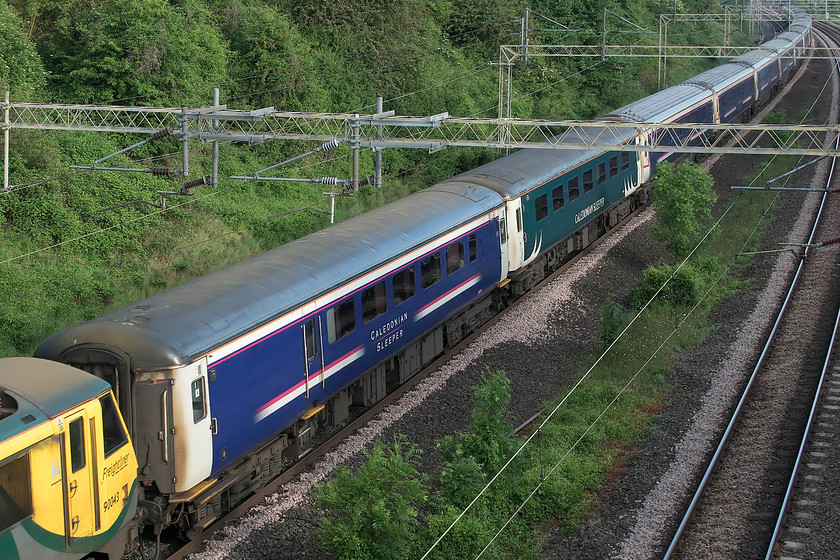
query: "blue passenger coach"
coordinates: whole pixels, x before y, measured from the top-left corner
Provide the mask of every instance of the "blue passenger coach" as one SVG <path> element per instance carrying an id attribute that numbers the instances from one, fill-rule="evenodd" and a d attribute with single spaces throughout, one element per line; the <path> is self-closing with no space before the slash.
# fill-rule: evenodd
<path id="1" fill-rule="evenodd" d="M 149 523 L 170 523 L 154 495 L 167 495 L 170 504 L 188 504 L 189 530 L 198 532 L 217 516 L 193 508 L 196 503 L 220 511 L 222 498 L 233 503 L 259 482 L 251 478 L 278 471 L 285 457 L 296 457 L 308 450 L 317 427 L 342 422 L 352 404 L 370 404 L 442 353 L 447 333 L 439 327 L 451 316 L 488 294 L 503 278 L 499 225 L 505 207 L 499 194 L 483 187 L 452 181 L 427 189 L 380 208 L 59 333 L 41 344 L 35 354 L 89 370 L 112 384 L 131 429 L 147 498 L 140 504 Z M 226 470 L 237 486 L 206 483 Z M 458 328 L 470 329 L 474 318 L 468 316 L 457 323 Z M 235 469 L 254 469 L 255 474 L 243 478 Z"/>

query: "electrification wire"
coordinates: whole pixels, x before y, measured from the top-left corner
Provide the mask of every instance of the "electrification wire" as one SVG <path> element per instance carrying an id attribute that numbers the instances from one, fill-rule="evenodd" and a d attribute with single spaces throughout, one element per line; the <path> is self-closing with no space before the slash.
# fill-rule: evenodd
<path id="1" fill-rule="evenodd" d="M 644 363 L 622 388 L 605 408 L 561 458 L 548 472 L 534 489 L 509 518 L 475 559 L 479 560 L 504 530 L 527 504 L 550 476 L 581 442 L 584 438 L 604 416 L 609 410 L 669 341 L 677 334 L 684 324 L 705 301 L 722 280 L 727 277 L 738 260 L 739 254 L 745 251 L 776 201 L 782 195 L 780 190 L 772 198 L 765 208 L 740 250 L 711 285 L 651 354 Z M 645 305 L 647 307 L 661 291 L 674 277 L 679 269 L 691 258 L 690 254 L 672 273 L 656 293 Z M 733 202 L 721 216 L 716 223 L 698 243 L 692 251 L 697 250 L 706 238 L 718 225 L 734 206 Z M 751 181 L 750 186 L 758 181 L 758 175 Z M 625 328 L 619 335 L 616 341 L 629 329 Z M 631 322 L 628 327 L 641 315 L 641 311 Z M 582 379 L 586 377 L 598 362 L 585 374 Z M 792 177 L 787 177 L 783 183 L 787 184 Z M 610 349 L 612 345 L 602 354 L 602 358 Z M 814 108 L 814 102 L 808 112 Z M 545 425 L 544 421 L 538 429 Z M 774 155 L 770 162 L 777 156 Z"/>
<path id="2" fill-rule="evenodd" d="M 389 64 L 377 66 L 377 71 L 403 69 L 407 65 L 411 66 L 435 54 L 424 54 L 411 59 L 398 61 Z M 283 91 L 283 88 L 276 88 L 272 89 L 265 89 L 255 92 L 246 93 L 241 95 L 228 97 L 228 101 L 241 101 L 247 98 L 279 91 Z M 356 62 L 359 61 L 363 62 L 372 59 L 372 55 L 368 54 L 362 54 L 352 57 L 343 57 L 336 60 L 340 63 Z M 319 68 L 330 67 L 334 66 L 334 62 L 322 62 L 324 63 L 310 65 L 304 68 L 304 70 L 313 70 Z M 507 33 L 502 33 L 494 37 L 479 42 L 479 44 L 486 44 L 494 42 L 508 35 Z M 284 71 L 278 71 L 253 76 L 246 79 L 269 77 L 280 73 Z M 355 112 L 360 112 L 371 106 L 367 106 L 355 110 Z M 237 79 L 230 82 L 237 82 L 245 79 Z M 500 25 L 488 27 L 499 27 L 506 24 L 498 24 Z"/>
<path id="3" fill-rule="evenodd" d="M 447 78 L 442 81 L 412 92 L 402 94 L 386 101 L 397 100 L 412 95 L 424 92 L 446 84 L 455 79 L 459 79 L 476 73 L 480 70 L 470 70 L 459 76 Z M 381 68 L 388 69 L 401 69 L 408 65 L 414 65 L 422 60 L 434 55 L 430 54 L 428 55 L 422 55 L 406 61 L 395 62 L 392 64 L 381 66 Z M 249 97 L 278 91 L 282 91 L 282 87 L 281 88 L 266 89 L 237 96 L 228 97 L 229 101 L 240 101 Z M 360 113 L 366 110 L 374 108 L 376 104 L 372 104 L 347 111 Z M 494 42 L 507 34 L 503 34 L 496 37 L 480 42 L 483 44 Z M 369 55 L 357 57 L 360 59 L 367 59 Z M 356 58 L 349 58 L 348 60 L 356 60 Z"/>
<path id="4" fill-rule="evenodd" d="M 80 169 L 73 172 L 66 173 L 62 175 L 51 177 L 17 185 L 11 185 L 8 190 L 0 190 L 0 195 L 5 195 L 22 190 L 43 184 L 73 178 L 80 175 L 91 173 L 94 169 Z M 130 160 L 136 163 L 151 162 L 181 154 L 180 150 L 179 152 L 172 152 L 168 154 L 163 154 L 137 160 Z"/>
<path id="5" fill-rule="evenodd" d="M 424 560 L 431 552 L 484 494 L 505 471 L 512 462 L 541 431 L 544 427 L 590 375 L 623 336 L 635 323 L 676 274 L 694 254 L 719 223 L 729 210 L 729 208 L 709 230 L 679 265 L 675 269 L 669 277 L 642 307 L 613 341 L 578 380 L 555 407 L 551 410 L 538 427 L 514 453 L 501 468 L 482 489 L 470 503 L 457 517 L 420 559 Z M 536 490 L 528 497 L 528 499 L 535 494 Z M 571 453 L 570 449 L 564 457 Z M 509 520 L 504 527 L 508 526 Z M 540 482 L 539 487 L 544 483 Z M 521 505 L 517 512 L 521 509 Z"/>
<path id="6" fill-rule="evenodd" d="M 218 190 L 203 196 L 186 201 L 184 203 L 156 212 L 148 214 L 116 224 L 108 228 L 104 228 L 63 242 L 18 255 L 12 258 L 0 261 L 0 265 L 6 264 L 24 257 L 40 253 L 51 248 L 76 241 L 82 238 L 104 232 L 133 222 L 139 219 L 144 219 L 178 207 L 197 202 L 205 198 L 226 192 L 244 184 L 244 183 Z M 254 224 L 250 226 L 234 231 L 229 232 L 197 242 L 187 246 L 181 246 L 173 248 L 173 252 L 211 241 L 215 239 L 244 232 L 251 228 Z M 349 159 L 349 156 L 344 155 L 333 157 L 323 162 L 314 162 L 305 166 L 301 166 L 303 169 L 325 164 L 342 159 Z M 22 232 L 18 237 L 25 235 L 30 235 L 34 232 Z M 29 296 L 22 297 L 12 301 L 12 302 L 24 299 Z M 31 296 L 37 296 L 38 292 L 31 294 Z M 40 228 L 42 232 L 47 228 Z M 252 180 L 247 180 L 246 183 Z"/>
<path id="7" fill-rule="evenodd" d="M 26 252 L 4 260 L 0 260 L 1 265 L 34 255 L 100 234 L 104 233 L 134 222 L 145 220 L 188 205 L 193 204 L 211 196 L 215 196 L 248 183 L 252 179 L 249 179 L 240 184 L 235 184 L 225 188 L 216 190 L 204 195 L 191 197 L 191 199 L 181 203 L 170 206 L 164 209 L 158 209 L 147 214 L 126 220 L 125 221 L 74 237 L 51 245 Z"/>
<path id="8" fill-rule="evenodd" d="M 458 80 L 483 72 L 487 72 L 487 65 L 483 64 L 471 70 L 459 75 L 451 77 L 421 89 L 406 93 L 384 100 L 384 102 L 392 102 L 411 96 L 420 94 L 433 89 L 439 88 L 452 82 Z M 369 106 L 362 107 L 357 113 L 373 106 Z"/>
<path id="9" fill-rule="evenodd" d="M 425 559 L 501 475 L 513 461 L 536 436 L 552 417 L 571 396 L 596 367 L 675 276 L 679 269 L 684 266 L 734 206 L 733 202 L 678 266 L 610 345 L 574 385 L 534 432 L 526 440 L 461 513 L 457 517 L 420 559 Z M 498 538 L 505 529 L 542 486 L 544 482 L 561 464 L 613 405 L 657 354 L 708 296 L 718 284 L 729 272 L 737 261 L 737 254 L 711 286 L 646 361 L 557 463 L 509 518 L 476 558 L 480 558 Z M 781 195 L 779 191 L 773 198 L 757 221 L 756 225 L 742 246 L 742 252 L 749 244 L 777 198 Z M 830 76 L 800 122 L 801 123 L 813 109 L 830 82 Z M 755 177 L 751 184 L 757 181 L 759 177 Z M 791 178 L 787 177 L 785 183 Z"/>

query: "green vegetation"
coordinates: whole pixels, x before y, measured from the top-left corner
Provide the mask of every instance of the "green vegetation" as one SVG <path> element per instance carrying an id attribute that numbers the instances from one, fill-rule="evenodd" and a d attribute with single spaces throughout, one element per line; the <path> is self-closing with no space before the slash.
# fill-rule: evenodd
<path id="1" fill-rule="evenodd" d="M 0 13 L 0 87 L 9 89 L 11 100 L 45 103 L 86 103 L 177 107 L 211 105 L 213 87 L 220 87 L 222 103 L 239 110 L 274 106 L 279 110 L 328 112 L 371 111 L 377 94 L 398 114 L 423 115 L 447 111 L 456 116 L 493 117 L 498 107 L 498 70 L 488 63 L 498 60 L 500 44 L 515 43 L 526 4 L 518 0 L 460 2 L 407 0 L 387 5 L 372 1 L 154 0 L 55 1 L 9 0 Z M 87 165 L 143 139 L 125 134 L 12 130 L 10 139 L 10 192 L 0 194 L 0 282 L 6 295 L 0 306 L 0 355 L 27 355 L 48 334 L 327 226 L 327 216 L 310 210 L 272 217 L 302 206 L 329 207 L 323 187 L 300 183 L 262 183 L 227 180 L 227 176 L 248 174 L 316 147 L 302 142 L 272 142 L 253 147 L 224 144 L 220 147 L 219 188 L 197 187 L 191 197 L 168 196 L 164 212 L 157 191 L 177 191 L 183 181 L 210 173 L 209 147 L 196 141 L 189 146 L 190 177 L 168 179 L 141 173 L 72 171 L 71 165 Z M 614 59 L 536 58 L 513 68 L 513 115 L 525 118 L 591 118 L 656 89 L 657 68 L 655 59 Z M 355 197 L 337 198 L 336 220 L 343 220 L 497 157 L 491 149 L 448 149 L 434 154 L 394 149 L 384 152 L 385 188 L 364 187 Z M 609 42 L 658 42 L 659 13 L 672 5 L 648 1 L 574 3 L 540 0 L 528 6 L 578 31 L 542 31 L 557 26 L 532 14 L 530 44 L 599 43 L 604 5 L 646 29 L 649 34 L 608 34 Z M 172 136 L 107 160 L 109 167 L 180 169 L 181 144 Z M 277 175 L 306 178 L 350 175 L 350 149 L 344 146 L 279 169 Z M 694 43 L 722 38 L 722 23 L 673 23 L 668 28 L 673 42 Z M 681 60 L 669 64 L 668 77 L 672 83 L 715 63 Z M 718 3 L 682 2 L 683 11 L 722 11 Z M 373 173 L 373 153 L 362 151 L 361 174 Z M 609 19 L 610 32 L 634 29 L 618 18 Z"/>
<path id="2" fill-rule="evenodd" d="M 746 284 L 737 274 L 749 259 L 735 256 L 755 245 L 773 217 L 767 212 L 775 204 L 772 193 L 744 190 L 730 200 L 732 206 L 719 222 L 724 235 L 707 238 L 676 273 L 670 264 L 651 266 L 631 293 L 628 309 L 612 299 L 602 305 L 601 347 L 578 361 L 575 388 L 545 403 L 541 428 L 526 441 L 526 436 L 514 436 L 506 414 L 510 385 L 505 373 L 487 371 L 481 385 L 474 387 L 475 407 L 471 432 L 445 437 L 437 446 L 443 451 L 440 472 L 429 484 L 428 500 L 414 504 L 421 514 L 409 557 L 420 557 L 462 515 L 430 557 L 438 560 L 474 557 L 496 538 L 483 557 L 539 559 L 544 535 L 548 530 L 572 533 L 580 529 L 602 486 L 621 474 L 634 449 L 668 398 L 678 353 L 702 344 L 717 327 L 709 322 L 709 311 L 743 289 Z M 695 181 L 705 182 L 705 171 L 689 168 L 689 183 L 675 183 L 674 189 L 690 189 Z M 772 162 L 761 166 L 752 181 L 769 177 L 783 164 Z M 505 470 L 484 489 L 506 463 Z"/>
<path id="3" fill-rule="evenodd" d="M 713 188 L 713 178 L 699 166 L 691 162 L 685 162 L 676 169 L 672 164 L 666 163 L 658 166 L 654 186 L 653 205 L 657 215 L 652 231 L 653 235 L 665 244 L 676 260 L 682 260 L 696 244 L 700 236 L 711 223 L 712 219 L 711 210 L 717 198 Z"/>
<path id="4" fill-rule="evenodd" d="M 365 452 L 365 463 L 353 474 L 344 466 L 337 467 L 334 479 L 318 488 L 317 502 L 330 513 L 318 530 L 322 547 L 334 557 L 342 559 L 406 559 L 416 538 L 419 508 L 427 501 L 427 491 L 423 477 L 419 475 L 415 465 L 419 451 L 398 438 L 391 447 L 387 447 L 378 440 L 370 452 Z"/>

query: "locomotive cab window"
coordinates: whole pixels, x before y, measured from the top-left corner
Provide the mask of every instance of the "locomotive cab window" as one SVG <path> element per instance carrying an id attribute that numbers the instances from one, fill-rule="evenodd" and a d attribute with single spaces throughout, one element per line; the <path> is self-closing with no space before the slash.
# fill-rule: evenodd
<path id="1" fill-rule="evenodd" d="M 552 202 L 553 210 L 556 211 L 560 209 L 564 206 L 564 188 L 562 184 L 552 190 Z"/>
<path id="2" fill-rule="evenodd" d="M 535 199 L 535 212 L 536 220 L 539 221 L 545 218 L 548 214 L 547 194 L 544 194 Z"/>
<path id="3" fill-rule="evenodd" d="M 0 466 L 0 531 L 4 531 L 34 514 L 32 503 L 30 464 L 29 455 L 26 454 Z"/>
<path id="4" fill-rule="evenodd" d="M 109 393 L 99 398 L 102 411 L 103 434 L 104 444 L 104 456 L 107 458 L 116 451 L 128 442 L 128 438 L 119 417 L 116 405 L 112 396 Z M 193 407 L 195 411 L 195 403 Z"/>
<path id="5" fill-rule="evenodd" d="M 412 266 L 395 273 L 392 281 L 394 304 L 398 305 L 413 296 L 416 290 L 415 279 L 415 274 L 414 267 Z"/>
<path id="6" fill-rule="evenodd" d="M 434 253 L 421 261 L 421 285 L 423 289 L 425 289 L 437 283 L 441 278 L 441 270 L 440 253 Z"/>
<path id="7" fill-rule="evenodd" d="M 465 263 L 465 256 L 463 243 L 459 241 L 449 245 L 446 249 L 446 260 L 447 274 L 451 274 L 462 268 Z"/>
<path id="8" fill-rule="evenodd" d="M 570 202 L 576 200 L 579 196 L 580 193 L 579 180 L 578 176 L 573 178 L 568 181 L 569 193 L 569 198 Z"/>
<path id="9" fill-rule="evenodd" d="M 621 155 L 621 170 L 625 170 L 629 169 L 630 165 L 630 158 L 628 152 L 622 152 Z"/>
<path id="10" fill-rule="evenodd" d="M 615 177 L 618 173 L 618 160 L 616 156 L 612 157 L 611 157 L 609 161 L 610 177 Z"/>
<path id="11" fill-rule="evenodd" d="M 350 333 L 355 329 L 355 307 L 354 300 L 350 298 L 335 306 L 328 310 L 328 340 L 332 343 Z"/>
<path id="12" fill-rule="evenodd" d="M 366 323 L 383 314 L 387 308 L 387 295 L 385 281 L 382 281 L 366 289 L 362 293 L 362 309 L 363 321 Z"/>
<path id="13" fill-rule="evenodd" d="M 470 262 L 476 260 L 477 256 L 477 237 L 475 233 L 471 233 L 468 239 L 469 251 L 469 258 Z"/>
<path id="14" fill-rule="evenodd" d="M 599 185 L 604 183 L 607 179 L 606 170 L 606 163 L 602 162 L 598 164 L 597 169 L 598 175 L 597 179 Z"/>
<path id="15" fill-rule="evenodd" d="M 200 377 L 191 383 L 191 398 L 194 423 L 198 423 L 205 418 L 206 414 L 204 392 L 204 377 Z"/>
<path id="16" fill-rule="evenodd" d="M 593 173 L 591 169 L 583 172 L 583 188 L 584 192 L 588 192 L 592 190 L 594 186 L 593 179 Z"/>

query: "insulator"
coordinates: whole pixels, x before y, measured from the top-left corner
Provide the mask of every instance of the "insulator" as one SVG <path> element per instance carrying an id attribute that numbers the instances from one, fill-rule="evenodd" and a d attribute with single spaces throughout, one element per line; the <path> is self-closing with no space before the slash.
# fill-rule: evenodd
<path id="1" fill-rule="evenodd" d="M 340 145 L 344 140 L 342 139 L 332 139 L 313 151 L 328 151 L 333 149 Z"/>
<path id="2" fill-rule="evenodd" d="M 172 127 L 167 127 L 154 133 L 149 139 L 149 141 L 153 141 L 161 139 L 174 134 L 175 132 Z"/>
<path id="3" fill-rule="evenodd" d="M 833 244 L 840 243 L 840 237 L 834 237 L 836 238 L 829 239 L 825 241 L 815 244 L 816 247 L 822 247 Z"/>
<path id="4" fill-rule="evenodd" d="M 182 184 L 182 190 L 204 185 L 208 184 L 209 178 L 210 180 L 210 175 L 206 175 L 201 178 L 186 182 Z"/>
<path id="5" fill-rule="evenodd" d="M 323 177 L 319 180 L 321 184 L 328 185 L 336 185 L 338 184 L 340 180 L 336 177 Z"/>
<path id="6" fill-rule="evenodd" d="M 158 176 L 169 177 L 174 174 L 174 170 L 167 168 L 151 168 L 150 171 L 153 176 Z"/>

